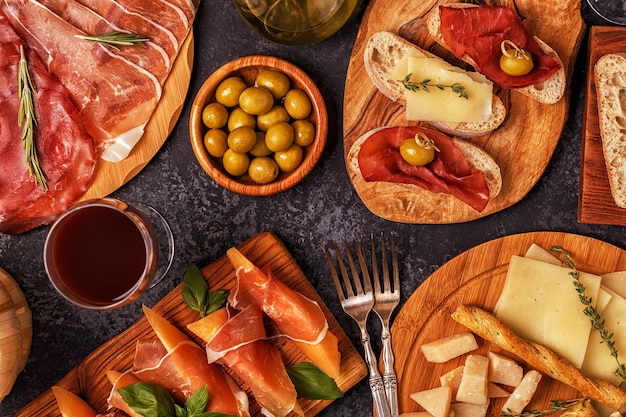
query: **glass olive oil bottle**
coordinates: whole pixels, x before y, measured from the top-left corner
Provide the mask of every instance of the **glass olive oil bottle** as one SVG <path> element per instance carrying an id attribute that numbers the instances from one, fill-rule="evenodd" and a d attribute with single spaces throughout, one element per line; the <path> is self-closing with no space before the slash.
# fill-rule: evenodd
<path id="1" fill-rule="evenodd" d="M 279 43 L 291 45 L 305 45 L 315 43 L 327 38 L 339 30 L 348 20 L 356 7 L 358 0 L 233 0 L 240 14 L 249 25 L 259 33 L 266 38 Z"/>

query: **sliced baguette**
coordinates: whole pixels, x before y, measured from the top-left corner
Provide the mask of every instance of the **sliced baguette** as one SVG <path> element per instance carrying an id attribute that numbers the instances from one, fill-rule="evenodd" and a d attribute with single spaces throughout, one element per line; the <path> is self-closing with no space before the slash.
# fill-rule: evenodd
<path id="1" fill-rule="evenodd" d="M 557 61 L 560 65 L 560 69 L 548 79 L 539 84 L 520 88 L 513 89 L 539 102 L 546 104 L 553 104 L 558 102 L 563 96 L 566 85 L 566 79 L 564 67 L 562 62 L 556 51 L 536 36 L 534 38 L 545 53 L 549 55 Z M 445 48 L 449 49 L 440 31 L 441 24 L 439 7 L 435 7 L 427 18 L 427 29 L 432 38 L 439 44 Z M 466 7 L 481 7 L 477 5 L 464 3 L 448 3 L 445 7 L 455 7 L 459 8 Z M 466 56 L 461 59 L 471 65 L 475 65 L 475 63 L 470 57 Z"/>
<path id="2" fill-rule="evenodd" d="M 602 146 L 612 195 L 617 207 L 626 208 L 626 151 L 623 144 L 626 139 L 626 57 L 618 54 L 608 54 L 600 57 L 594 68 L 594 77 L 596 88 L 600 130 Z"/>
<path id="3" fill-rule="evenodd" d="M 469 163 L 475 168 L 483 172 L 486 179 L 490 194 L 490 198 L 494 198 L 500 193 L 502 186 L 502 177 L 500 168 L 496 161 L 484 150 L 480 147 L 472 143 L 459 138 L 453 138 L 454 143 L 461 151 L 465 156 Z M 347 163 L 352 175 L 361 175 L 358 160 L 358 155 L 362 144 L 372 135 L 378 131 L 387 128 L 387 126 L 373 129 L 369 131 L 356 140 L 349 151 Z M 396 184 L 399 187 L 408 187 L 412 189 L 417 193 L 423 193 L 422 201 L 428 201 L 428 195 L 434 193 L 414 185 Z"/>
<path id="4" fill-rule="evenodd" d="M 400 81 L 393 78 L 390 74 L 410 48 L 415 48 L 430 58 L 440 59 L 440 58 L 420 48 L 397 35 L 387 31 L 382 31 L 374 34 L 368 41 L 364 51 L 364 62 L 366 71 L 373 83 L 381 93 L 393 101 L 405 105 L 405 88 Z M 488 121 L 477 123 L 462 123 L 453 125 L 441 122 L 428 122 L 434 127 L 450 135 L 467 138 L 488 134 L 500 126 L 506 117 L 506 109 L 499 96 L 493 95 L 492 106 L 492 114 Z"/>

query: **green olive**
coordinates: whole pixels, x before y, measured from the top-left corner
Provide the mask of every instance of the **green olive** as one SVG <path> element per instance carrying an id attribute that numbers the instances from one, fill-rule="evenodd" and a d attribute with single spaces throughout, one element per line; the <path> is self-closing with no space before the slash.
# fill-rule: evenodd
<path id="1" fill-rule="evenodd" d="M 534 67 L 532 56 L 529 52 L 519 47 L 509 40 L 506 40 L 501 43 L 501 48 L 502 54 L 500 58 L 500 67 L 504 73 L 513 76 L 522 76 L 528 74 Z"/>
<path id="2" fill-rule="evenodd" d="M 241 94 L 239 98 L 239 105 L 243 110 L 249 114 L 254 115 L 262 114 L 270 110 L 274 104 L 274 99 L 270 91 L 262 87 L 253 86 L 245 89 Z"/>
<path id="3" fill-rule="evenodd" d="M 240 153 L 246 153 L 255 146 L 256 140 L 256 132 L 250 127 L 243 126 L 236 129 L 229 133 L 227 139 L 228 147 L 234 151 Z"/>
<path id="4" fill-rule="evenodd" d="M 244 90 L 248 87 L 244 81 L 240 77 L 234 76 L 225 79 L 217 86 L 215 94 L 215 100 L 226 107 L 233 107 L 237 105 L 239 101 L 239 97 Z"/>
<path id="5" fill-rule="evenodd" d="M 277 152 L 285 150 L 293 143 L 294 137 L 294 131 L 290 124 L 283 122 L 277 122 L 268 129 L 265 136 L 265 141 L 268 148 L 273 152 Z"/>
<path id="6" fill-rule="evenodd" d="M 289 122 L 290 118 L 289 114 L 287 112 L 283 106 L 277 105 L 274 106 L 267 112 L 257 116 L 256 122 L 258 127 L 261 131 L 267 131 L 268 128 L 275 123 L 280 122 Z"/>
<path id="7" fill-rule="evenodd" d="M 286 95 L 290 87 L 290 79 L 283 73 L 276 70 L 263 70 L 257 75 L 256 82 L 258 86 L 263 87 L 270 91 L 275 99 L 280 99 Z"/>
<path id="8" fill-rule="evenodd" d="M 250 160 L 246 153 L 240 153 L 236 152 L 229 148 L 224 154 L 222 160 L 223 166 L 226 171 L 230 174 L 234 176 L 241 176 L 247 172 Z"/>
<path id="9" fill-rule="evenodd" d="M 311 101 L 307 94 L 303 90 L 297 89 L 291 89 L 285 96 L 283 104 L 288 113 L 292 118 L 297 119 L 304 119 L 308 117 L 311 113 L 312 107 Z"/>
<path id="10" fill-rule="evenodd" d="M 279 167 L 275 160 L 266 156 L 261 157 L 256 157 L 251 160 L 249 165 L 248 172 L 249 176 L 255 183 L 264 184 L 270 183 L 276 179 L 279 173 Z"/>
<path id="11" fill-rule="evenodd" d="M 221 104 L 216 102 L 212 102 L 205 106 L 202 112 L 202 119 L 204 124 L 209 128 L 221 128 L 225 126 L 228 120 L 228 110 Z"/>
<path id="12" fill-rule="evenodd" d="M 305 147 L 309 145 L 314 142 L 315 136 L 315 127 L 313 123 L 309 120 L 305 119 L 295 120 L 291 125 L 294 130 L 294 143 L 300 146 Z"/>
<path id="13" fill-rule="evenodd" d="M 238 128 L 244 126 L 249 127 L 253 129 L 256 128 L 256 121 L 254 116 L 247 113 L 239 107 L 235 107 L 231 112 L 228 119 L 227 126 L 229 131 L 233 131 Z"/>
<path id="14" fill-rule="evenodd" d="M 265 132 L 257 131 L 256 134 L 257 139 L 255 144 L 252 149 L 248 150 L 250 154 L 256 157 L 264 156 L 268 156 L 272 154 L 272 152 L 267 146 L 265 140 Z"/>
<path id="15" fill-rule="evenodd" d="M 278 165 L 281 171 L 286 172 L 290 172 L 296 169 L 301 163 L 303 159 L 303 151 L 301 147 L 293 143 L 290 147 L 283 151 L 276 152 L 274 155 L 274 158 Z"/>
<path id="16" fill-rule="evenodd" d="M 404 140 L 400 146 L 400 153 L 403 159 L 408 163 L 414 166 L 422 166 L 432 162 L 435 156 L 435 149 L 425 147 L 417 143 L 416 139 L 412 138 Z"/>
<path id="17" fill-rule="evenodd" d="M 208 153 L 212 156 L 220 159 L 228 148 L 227 139 L 227 134 L 224 130 L 220 129 L 210 129 L 204 136 L 204 145 Z"/>

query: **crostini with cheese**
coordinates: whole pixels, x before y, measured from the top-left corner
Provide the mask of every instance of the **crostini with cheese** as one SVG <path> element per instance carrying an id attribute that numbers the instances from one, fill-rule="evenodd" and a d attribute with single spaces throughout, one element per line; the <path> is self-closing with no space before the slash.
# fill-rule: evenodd
<path id="1" fill-rule="evenodd" d="M 364 50 L 364 62 L 366 71 L 372 81 L 381 93 L 393 101 L 401 103 L 406 106 L 406 117 L 408 121 L 423 121 L 448 134 L 466 138 L 484 135 L 492 132 L 502 124 L 506 117 L 506 107 L 498 96 L 493 94 L 493 83 L 477 72 L 468 72 L 452 65 L 395 34 L 387 31 L 380 31 L 371 36 Z"/>

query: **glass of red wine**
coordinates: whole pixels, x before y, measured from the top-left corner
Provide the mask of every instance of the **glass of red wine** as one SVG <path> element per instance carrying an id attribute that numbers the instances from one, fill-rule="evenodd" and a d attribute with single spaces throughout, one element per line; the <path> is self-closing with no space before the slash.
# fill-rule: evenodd
<path id="1" fill-rule="evenodd" d="M 69 301 L 81 307 L 98 310 L 110 310 L 129 304 L 150 288 L 163 279 L 169 270 L 174 256 L 174 242 L 171 230 L 166 220 L 151 206 L 136 203 L 132 205 L 114 198 L 101 198 L 78 203 L 59 216 L 51 226 L 44 247 L 44 262 L 49 279 L 57 291 Z"/>

